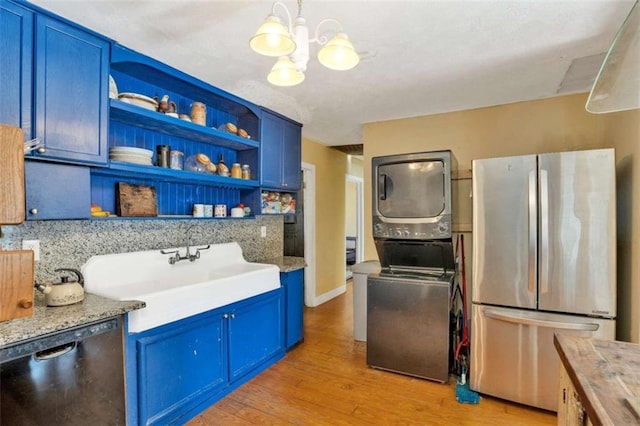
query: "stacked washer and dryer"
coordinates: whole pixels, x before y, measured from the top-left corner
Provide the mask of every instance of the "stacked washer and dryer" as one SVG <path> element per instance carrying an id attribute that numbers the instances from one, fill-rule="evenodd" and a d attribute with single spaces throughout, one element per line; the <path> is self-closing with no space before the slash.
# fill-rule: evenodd
<path id="1" fill-rule="evenodd" d="M 452 238 L 451 173 L 458 166 L 450 150 L 377 157 L 372 158 L 373 204 L 373 234 L 381 268 L 380 272 L 369 274 L 367 281 L 367 364 L 372 367 L 446 383 L 449 377 L 450 325 L 451 298 L 455 275 L 455 262 Z"/>

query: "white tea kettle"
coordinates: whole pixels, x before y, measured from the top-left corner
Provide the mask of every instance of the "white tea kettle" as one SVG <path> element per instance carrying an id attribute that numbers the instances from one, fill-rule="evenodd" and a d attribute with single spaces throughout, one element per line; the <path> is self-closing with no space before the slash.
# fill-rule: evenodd
<path id="1" fill-rule="evenodd" d="M 70 280 L 68 276 L 61 276 L 60 282 L 46 285 L 38 284 L 35 285 L 36 288 L 44 293 L 47 306 L 64 306 L 80 302 L 84 299 L 84 290 L 83 286 L 84 280 L 83 276 L 80 271 L 73 269 L 62 268 L 54 270 L 57 272 L 66 271 L 74 273 L 77 277 L 77 281 L 73 280 Z"/>

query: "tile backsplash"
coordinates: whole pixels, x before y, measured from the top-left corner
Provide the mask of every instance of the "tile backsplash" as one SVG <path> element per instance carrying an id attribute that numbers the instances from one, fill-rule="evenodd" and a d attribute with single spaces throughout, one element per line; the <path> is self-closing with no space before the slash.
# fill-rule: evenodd
<path id="1" fill-rule="evenodd" d="M 40 260 L 35 263 L 35 282 L 49 282 L 58 280 L 59 276 L 54 270 L 58 268 L 79 268 L 93 255 L 183 247 L 185 243 L 185 231 L 190 226 L 195 226 L 191 231 L 191 245 L 202 245 L 237 241 L 242 248 L 245 259 L 249 261 L 257 261 L 283 256 L 283 216 L 258 216 L 252 219 L 232 220 L 182 220 L 178 219 L 152 220 L 129 220 L 125 219 L 103 220 L 33 221 L 28 221 L 16 226 L 2 226 L 3 235 L 0 241 L 4 250 L 22 249 L 22 240 L 40 240 Z M 267 237 L 261 237 L 261 226 L 267 227 Z"/>

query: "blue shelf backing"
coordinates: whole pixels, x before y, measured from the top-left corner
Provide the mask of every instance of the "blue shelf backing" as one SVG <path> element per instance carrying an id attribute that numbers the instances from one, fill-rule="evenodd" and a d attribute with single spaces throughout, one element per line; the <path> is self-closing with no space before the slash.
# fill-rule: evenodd
<path id="1" fill-rule="evenodd" d="M 156 179 L 135 178 L 121 175 L 115 176 L 94 173 L 91 177 L 91 203 L 101 206 L 103 210 L 116 214 L 116 183 L 121 182 L 154 186 L 156 190 L 159 215 L 191 215 L 193 210 L 193 204 L 226 204 L 228 212 L 240 202 L 240 191 L 236 188 L 227 188 L 197 184 L 178 184 L 168 181 L 160 181 Z"/>

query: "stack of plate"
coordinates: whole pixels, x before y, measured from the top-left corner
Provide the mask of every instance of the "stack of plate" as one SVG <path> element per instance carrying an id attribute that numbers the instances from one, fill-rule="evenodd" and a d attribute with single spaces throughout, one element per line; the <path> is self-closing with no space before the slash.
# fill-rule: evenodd
<path id="1" fill-rule="evenodd" d="M 146 109 L 157 111 L 158 105 L 157 101 L 149 97 L 140 94 L 126 92 L 126 93 L 118 93 L 118 99 L 123 102 L 128 103 L 139 106 Z"/>
<path id="2" fill-rule="evenodd" d="M 112 147 L 109 151 L 109 156 L 110 160 L 120 161 L 125 162 L 143 165 L 153 165 L 152 162 L 153 151 L 139 148 L 131 147 Z"/>

